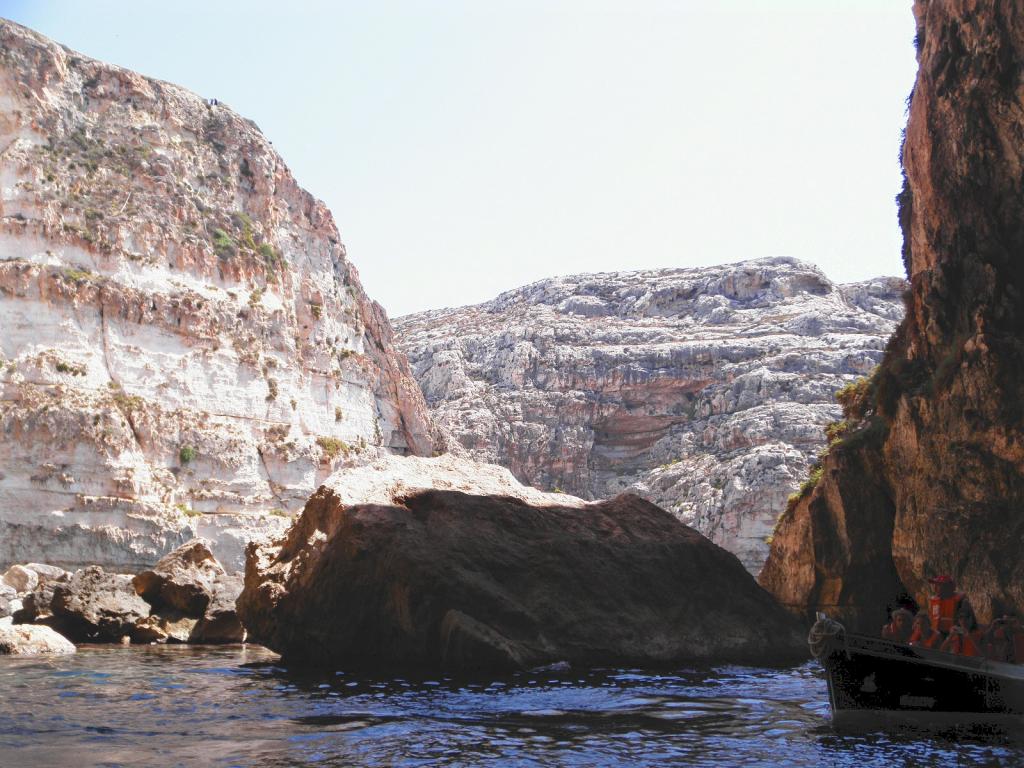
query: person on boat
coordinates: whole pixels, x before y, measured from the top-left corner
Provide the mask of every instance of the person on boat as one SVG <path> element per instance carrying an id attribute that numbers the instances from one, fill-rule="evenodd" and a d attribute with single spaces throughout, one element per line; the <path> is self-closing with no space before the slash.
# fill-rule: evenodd
<path id="1" fill-rule="evenodd" d="M 972 608 L 964 600 L 957 615 L 956 623 L 952 628 L 949 635 L 943 643 L 940 650 L 952 654 L 975 657 L 982 656 L 985 645 L 984 638 L 984 633 L 979 626 Z"/>
<path id="2" fill-rule="evenodd" d="M 920 610 L 914 618 L 913 623 L 913 629 L 909 639 L 909 645 L 932 649 L 938 649 L 943 641 L 943 636 L 938 632 L 932 629 L 929 613 L 927 610 Z"/>
<path id="3" fill-rule="evenodd" d="M 949 634 L 956 623 L 956 617 L 965 598 L 964 594 L 956 591 L 956 586 L 952 577 L 944 574 L 928 579 L 932 589 L 932 595 L 929 601 L 929 608 L 932 626 L 936 630 L 945 635 Z"/>
<path id="4" fill-rule="evenodd" d="M 883 627 L 881 633 L 882 638 L 890 641 L 902 643 L 907 643 L 909 640 L 913 631 L 913 614 L 908 610 L 904 608 L 898 608 L 891 613 L 890 622 Z"/>
<path id="5" fill-rule="evenodd" d="M 1010 663 L 1024 663 L 1024 632 L 1017 617 L 1011 614 L 1005 614 L 994 620 L 985 634 L 985 656 L 992 660 Z"/>

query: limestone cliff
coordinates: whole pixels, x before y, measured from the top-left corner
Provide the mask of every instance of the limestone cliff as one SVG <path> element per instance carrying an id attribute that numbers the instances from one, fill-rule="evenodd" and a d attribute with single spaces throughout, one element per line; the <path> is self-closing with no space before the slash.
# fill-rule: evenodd
<path id="1" fill-rule="evenodd" d="M 928 575 L 949 571 L 960 581 L 983 620 L 1002 607 L 1024 611 L 1024 430 L 1024 204 L 1020 195 L 1024 184 L 1024 17 L 1015 4 L 983 0 L 916 1 L 918 68 L 903 151 L 905 186 L 900 199 L 906 269 L 912 281 L 907 313 L 875 378 L 847 394 L 848 431 L 825 460 L 817 487 L 783 516 L 761 582 L 795 610 L 830 609 L 854 624 L 877 630 L 887 602 L 902 588 L 924 600 Z"/>
<path id="2" fill-rule="evenodd" d="M 825 444 L 823 427 L 840 416 L 834 391 L 874 368 L 902 313 L 903 280 L 890 278 L 837 286 L 815 267 L 790 259 L 764 259 L 717 267 L 582 275 L 547 280 L 509 292 L 481 305 L 420 313 L 395 320 L 398 343 L 408 355 L 435 417 L 475 459 L 507 465 L 520 480 L 548 490 L 560 489 L 593 500 L 629 490 L 666 509 L 740 557 L 745 566 L 756 573 L 768 552 L 765 542 L 781 509 Z"/>
<path id="3" fill-rule="evenodd" d="M 390 325 L 381 308 L 366 297 L 327 208 L 300 187 L 255 123 L 181 88 L 83 57 L 16 24 L 0 20 L 0 563 L 39 559 L 71 565 L 90 563 L 126 568 L 147 564 L 195 533 L 215 540 L 220 558 L 237 566 L 242 561 L 239 541 L 260 530 L 277 530 L 345 456 L 389 451 L 429 455 L 435 449 L 427 410 L 402 354 L 393 351 Z"/>

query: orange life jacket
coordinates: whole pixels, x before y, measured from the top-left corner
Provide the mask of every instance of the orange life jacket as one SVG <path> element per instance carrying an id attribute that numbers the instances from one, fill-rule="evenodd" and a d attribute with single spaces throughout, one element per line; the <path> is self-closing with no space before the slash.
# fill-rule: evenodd
<path id="1" fill-rule="evenodd" d="M 982 656 L 982 634 L 981 630 L 976 630 L 966 634 L 952 634 L 949 638 L 949 646 L 948 651 L 954 654 L 975 657 Z"/>
<path id="2" fill-rule="evenodd" d="M 965 594 L 958 592 L 947 598 L 935 596 L 930 597 L 929 606 L 932 626 L 939 631 L 948 634 L 955 623 L 956 613 Z"/>
<path id="3" fill-rule="evenodd" d="M 920 630 L 915 628 L 909 640 L 910 645 L 932 649 L 937 648 L 943 643 L 943 636 L 938 632 L 933 630 L 927 638 L 922 639 Z"/>

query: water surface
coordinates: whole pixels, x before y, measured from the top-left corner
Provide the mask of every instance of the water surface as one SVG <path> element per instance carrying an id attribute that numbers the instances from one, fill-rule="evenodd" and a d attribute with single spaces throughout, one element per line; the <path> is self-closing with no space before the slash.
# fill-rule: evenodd
<path id="1" fill-rule="evenodd" d="M 652 672 L 628 670 L 524 674 L 481 684 L 448 679 L 366 678 L 340 672 L 316 677 L 292 675 L 276 665 L 276 656 L 259 647 L 96 647 L 84 647 L 75 656 L 51 660 L 0 658 L 0 766 L 158 766 L 509 765 L 523 766 L 728 765 L 863 766 L 1024 764 L 1024 746 L 1007 736 L 965 737 L 961 734 L 918 734 L 906 732 L 836 733 L 830 723 L 824 680 L 814 663 L 788 669 L 729 667 Z"/>

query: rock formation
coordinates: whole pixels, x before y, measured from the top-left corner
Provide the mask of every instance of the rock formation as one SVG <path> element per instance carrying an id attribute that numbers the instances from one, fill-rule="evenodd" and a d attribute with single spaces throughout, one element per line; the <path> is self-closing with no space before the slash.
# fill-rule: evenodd
<path id="1" fill-rule="evenodd" d="M 796 625 L 754 581 L 737 559 L 653 504 L 629 494 L 589 505 L 568 497 L 569 504 L 529 503 L 539 493 L 525 488 L 514 496 L 463 492 L 452 482 L 452 458 L 418 461 L 421 478 L 436 466 L 446 490 L 411 490 L 412 483 L 385 503 L 346 503 L 347 473 L 336 474 L 314 495 L 287 535 L 276 543 L 249 545 L 245 587 L 238 601 L 239 614 L 252 639 L 282 653 L 285 664 L 345 669 L 397 668 L 475 672 L 527 668 L 562 661 L 581 665 L 669 663 L 685 660 L 780 660 L 806 653 Z"/>
<path id="2" fill-rule="evenodd" d="M 89 566 L 56 583 L 50 605 L 53 626 L 62 634 L 78 642 L 119 642 L 125 637 L 133 637 L 136 633 L 136 625 L 150 615 L 150 606 L 135 592 L 131 575 L 106 573 L 100 566 Z"/>
<path id="3" fill-rule="evenodd" d="M 786 511 L 760 579 L 779 599 L 801 612 L 823 607 L 859 627 L 877 631 L 887 602 L 902 589 L 924 601 L 927 577 L 945 571 L 955 576 L 983 620 L 1004 609 L 1024 610 L 1024 323 L 1024 201 L 1024 97 L 1020 86 L 1024 49 L 1024 18 L 1015 5 L 986 0 L 916 1 L 918 70 L 903 150 L 905 185 L 899 201 L 906 267 L 911 280 L 908 310 L 877 374 L 846 394 L 846 430 L 823 463 L 815 489 Z"/>
<path id="4" fill-rule="evenodd" d="M 889 278 L 837 286 L 811 265 L 780 257 L 715 267 L 581 275 L 547 280 L 509 292 L 481 305 L 420 313 L 395 320 L 397 341 L 408 356 L 436 420 L 476 459 L 504 464 L 522 481 L 545 489 L 560 489 L 592 500 L 629 490 L 663 507 L 731 551 L 756 573 L 767 554 L 766 536 L 824 444 L 823 426 L 841 416 L 833 394 L 846 383 L 869 372 L 880 360 L 884 346 L 901 316 L 904 280 Z"/>
<path id="5" fill-rule="evenodd" d="M 42 625 L 14 625 L 0 622 L 0 655 L 34 656 L 39 655 L 65 655 L 75 653 L 76 649 L 71 642 L 49 627 Z"/>
<path id="6" fill-rule="evenodd" d="M 145 566 L 198 533 L 211 539 L 226 565 L 240 567 L 243 541 L 259 532 L 279 531 L 332 469 L 350 454 L 387 451 L 429 454 L 436 448 L 425 404 L 402 356 L 392 351 L 391 327 L 381 308 L 366 297 L 327 208 L 299 186 L 256 124 L 179 87 L 86 58 L 13 23 L 0 19 L 0 566 L 32 558 L 74 567 L 93 562 L 126 571 Z"/>
<path id="7" fill-rule="evenodd" d="M 218 644 L 244 642 L 245 632 L 238 618 L 235 603 L 242 588 L 241 573 L 228 574 L 212 554 L 209 541 L 194 538 L 165 556 L 152 568 L 137 575 L 109 573 L 99 566 L 90 566 L 72 573 L 66 573 L 49 565 L 33 564 L 11 567 L 36 572 L 39 580 L 31 590 L 20 590 L 12 596 L 2 589 L 13 590 L 4 583 L 0 593 L 0 608 L 23 602 L 12 614 L 15 625 L 42 625 L 55 628 L 75 642 L 110 642 L 161 643 L 165 642 Z M 9 612 L 0 610 L 0 618 Z"/>
<path id="8" fill-rule="evenodd" d="M 215 581 L 227 574 L 210 549 L 210 542 L 202 539 L 194 539 L 161 558 L 152 569 L 147 569 L 133 578 L 133 585 L 137 593 L 158 610 L 169 610 L 191 615 L 201 616 L 211 601 Z"/>

